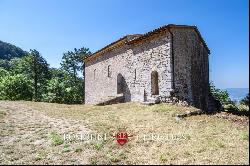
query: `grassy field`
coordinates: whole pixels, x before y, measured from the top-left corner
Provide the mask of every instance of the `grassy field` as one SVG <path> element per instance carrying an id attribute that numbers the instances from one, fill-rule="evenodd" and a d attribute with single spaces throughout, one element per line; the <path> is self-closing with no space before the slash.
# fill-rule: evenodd
<path id="1" fill-rule="evenodd" d="M 228 118 L 224 114 L 191 116 L 183 119 L 176 119 L 175 114 L 195 110 L 195 108 L 178 106 L 167 104 L 160 104 L 151 106 L 147 106 L 136 103 L 128 103 L 105 106 L 81 105 L 70 105 L 20 101 L 16 102 L 4 101 L 0 101 L 0 164 L 249 164 L 249 124 L 248 117 L 239 117 L 235 116 Z M 101 140 L 83 141 L 78 140 L 70 142 L 64 140 L 64 133 L 71 134 L 106 134 L 106 139 Z M 122 146 L 118 144 L 112 135 L 119 132 L 126 132 L 132 136 L 126 144 Z M 158 140 L 156 136 L 160 136 Z M 168 136 L 163 138 L 161 136 Z"/>

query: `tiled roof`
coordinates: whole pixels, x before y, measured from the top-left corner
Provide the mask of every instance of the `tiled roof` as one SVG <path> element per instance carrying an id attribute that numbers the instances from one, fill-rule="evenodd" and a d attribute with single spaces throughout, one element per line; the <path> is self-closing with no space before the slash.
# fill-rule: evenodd
<path id="1" fill-rule="evenodd" d="M 127 35 L 113 42 L 99 50 L 94 53 L 90 56 L 86 58 L 85 59 L 85 60 L 89 60 L 99 54 L 99 55 L 118 47 L 121 45 L 126 44 L 132 44 L 144 39 L 148 38 L 148 37 L 166 30 L 170 30 L 172 28 L 190 28 L 195 30 L 195 31 L 198 35 L 201 41 L 202 41 L 208 52 L 210 55 L 210 51 L 202 37 L 197 27 L 195 26 L 181 25 L 169 24 L 164 26 L 163 26 L 153 30 L 144 34 L 141 34 Z"/>

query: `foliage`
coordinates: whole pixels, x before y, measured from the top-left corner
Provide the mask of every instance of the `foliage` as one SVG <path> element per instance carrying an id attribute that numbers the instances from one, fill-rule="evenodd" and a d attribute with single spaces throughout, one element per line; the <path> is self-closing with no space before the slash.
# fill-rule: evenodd
<path id="1" fill-rule="evenodd" d="M 214 82 L 210 82 L 210 91 L 215 98 L 216 99 L 220 101 L 223 105 L 226 104 L 234 104 L 233 101 L 232 102 L 227 91 L 225 90 L 221 90 L 215 87 L 216 86 L 212 83 Z"/>
<path id="2" fill-rule="evenodd" d="M 55 78 L 56 77 L 62 79 L 68 75 L 68 73 L 64 70 L 61 68 L 50 68 L 49 70 L 51 77 L 51 78 Z"/>
<path id="3" fill-rule="evenodd" d="M 57 78 L 59 77 L 53 78 L 48 82 L 46 91 L 48 92 L 44 94 L 43 95 L 43 100 L 47 102 L 58 103 L 77 104 L 82 103 L 83 89 L 81 88 L 82 86 L 82 80 L 79 80 L 78 78 L 77 82 L 72 82 L 72 78 L 68 77 L 70 76 L 66 76 L 63 78 Z"/>
<path id="4" fill-rule="evenodd" d="M 239 111 L 244 112 L 249 112 L 249 106 L 244 104 L 240 104 L 238 107 Z"/>
<path id="5" fill-rule="evenodd" d="M 249 106 L 249 93 L 248 93 L 245 98 L 244 98 L 240 101 L 240 105 L 241 104 Z"/>
<path id="6" fill-rule="evenodd" d="M 5 69 L 8 70 L 9 70 L 10 66 L 10 64 L 9 60 L 0 59 L 0 67 Z"/>
<path id="7" fill-rule="evenodd" d="M 35 50 L 31 50 L 29 54 L 29 55 L 26 56 L 22 58 L 16 58 L 12 60 L 11 61 L 11 70 L 13 74 L 23 74 L 27 76 L 28 78 L 32 80 L 33 84 L 34 93 L 33 98 L 36 102 L 37 101 L 41 100 L 41 95 L 44 90 L 47 81 L 50 77 L 49 68 L 49 66 L 45 59 L 41 56 L 39 52 Z"/>
<path id="8" fill-rule="evenodd" d="M 64 99 L 64 103 L 71 104 L 78 104 L 83 102 L 84 92 L 84 90 L 82 84 L 83 80 L 79 78 L 75 81 L 77 82 L 72 83 L 71 81 L 66 81 L 65 88 Z"/>
<path id="9" fill-rule="evenodd" d="M 88 48 L 83 47 L 79 49 L 75 49 L 64 54 L 62 59 L 61 68 L 49 68 L 49 65 L 46 61 L 37 50 L 30 50 L 30 52 L 23 51 L 23 50 L 11 44 L 0 41 L 0 80 L 1 84 L 0 95 L 1 93 L 0 99 L 13 100 L 29 100 L 42 101 L 71 104 L 76 103 L 82 103 L 84 98 L 84 80 L 79 73 L 84 73 L 84 63 L 83 61 L 84 57 L 89 56 L 91 53 Z"/>
<path id="10" fill-rule="evenodd" d="M 229 112 L 233 112 L 238 111 L 238 107 L 234 104 L 225 104 L 224 107 L 225 111 Z"/>
<path id="11" fill-rule="evenodd" d="M 64 88 L 62 83 L 60 82 L 59 78 L 51 78 L 53 79 L 49 80 L 46 89 L 47 87 L 47 93 L 44 93 L 43 96 L 43 101 L 55 103 L 63 103 L 63 88 Z"/>
<path id="12" fill-rule="evenodd" d="M 76 49 L 75 47 L 74 51 L 68 51 L 68 52 L 63 54 L 62 62 L 61 65 L 63 69 L 72 75 L 76 82 L 77 75 L 78 76 L 77 72 L 81 72 L 83 73 L 84 68 L 84 64 L 83 59 L 91 54 L 91 53 L 88 48 L 81 47 L 83 48 L 79 49 Z"/>
<path id="13" fill-rule="evenodd" d="M 32 92 L 33 90 L 31 84 L 32 86 L 32 82 L 25 76 L 21 74 L 19 74 L 12 76 L 8 75 L 4 77 L 0 80 L 0 99 L 5 100 L 31 100 L 32 98 Z"/>
<path id="14" fill-rule="evenodd" d="M 16 57 L 19 58 L 20 58 L 26 55 L 27 53 L 28 52 L 24 51 L 20 48 L 8 43 L 1 41 L 0 42 L 0 59 L 7 60 L 9 60 Z"/>
<path id="15" fill-rule="evenodd" d="M 51 139 L 54 146 L 60 145 L 64 143 L 64 141 L 61 137 L 60 135 L 55 132 L 51 132 L 49 135 L 50 139 Z"/>
<path id="16" fill-rule="evenodd" d="M 62 69 L 68 73 L 68 75 L 72 76 L 70 83 L 71 86 L 67 88 L 67 93 L 65 93 L 69 96 L 65 98 L 70 99 L 65 101 L 67 103 L 72 103 L 72 97 L 75 104 L 80 102 L 80 96 L 82 102 L 84 99 L 84 92 L 83 94 L 84 88 L 84 80 L 81 80 L 81 77 L 78 76 L 78 72 L 82 73 L 84 77 L 84 63 L 83 59 L 86 57 L 88 57 L 91 53 L 88 48 L 83 47 L 79 49 L 76 49 L 75 47 L 74 51 L 68 51 L 68 52 L 63 54 L 62 63 L 61 62 Z M 75 82 L 72 82 L 72 78 L 73 80 Z"/>
<path id="17" fill-rule="evenodd" d="M 1 78 L 6 76 L 9 75 L 9 72 L 3 68 L 0 67 L 0 80 L 1 82 Z"/>

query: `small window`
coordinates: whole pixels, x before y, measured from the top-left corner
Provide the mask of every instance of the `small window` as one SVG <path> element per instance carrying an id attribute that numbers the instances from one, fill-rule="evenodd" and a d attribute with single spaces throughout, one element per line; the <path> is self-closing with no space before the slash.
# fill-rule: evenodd
<path id="1" fill-rule="evenodd" d="M 111 77 L 111 68 L 109 64 L 108 69 L 108 77 Z"/>

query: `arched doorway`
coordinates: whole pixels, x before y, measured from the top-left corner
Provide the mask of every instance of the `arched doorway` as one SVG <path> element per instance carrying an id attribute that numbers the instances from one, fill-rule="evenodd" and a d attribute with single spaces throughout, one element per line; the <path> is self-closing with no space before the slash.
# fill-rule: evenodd
<path id="1" fill-rule="evenodd" d="M 120 94 L 125 92 L 125 80 L 123 76 L 119 73 L 117 76 L 117 94 Z"/>
<path id="2" fill-rule="evenodd" d="M 159 91 L 158 78 L 158 72 L 157 71 L 153 71 L 151 74 L 151 83 L 152 95 L 159 95 Z"/>

